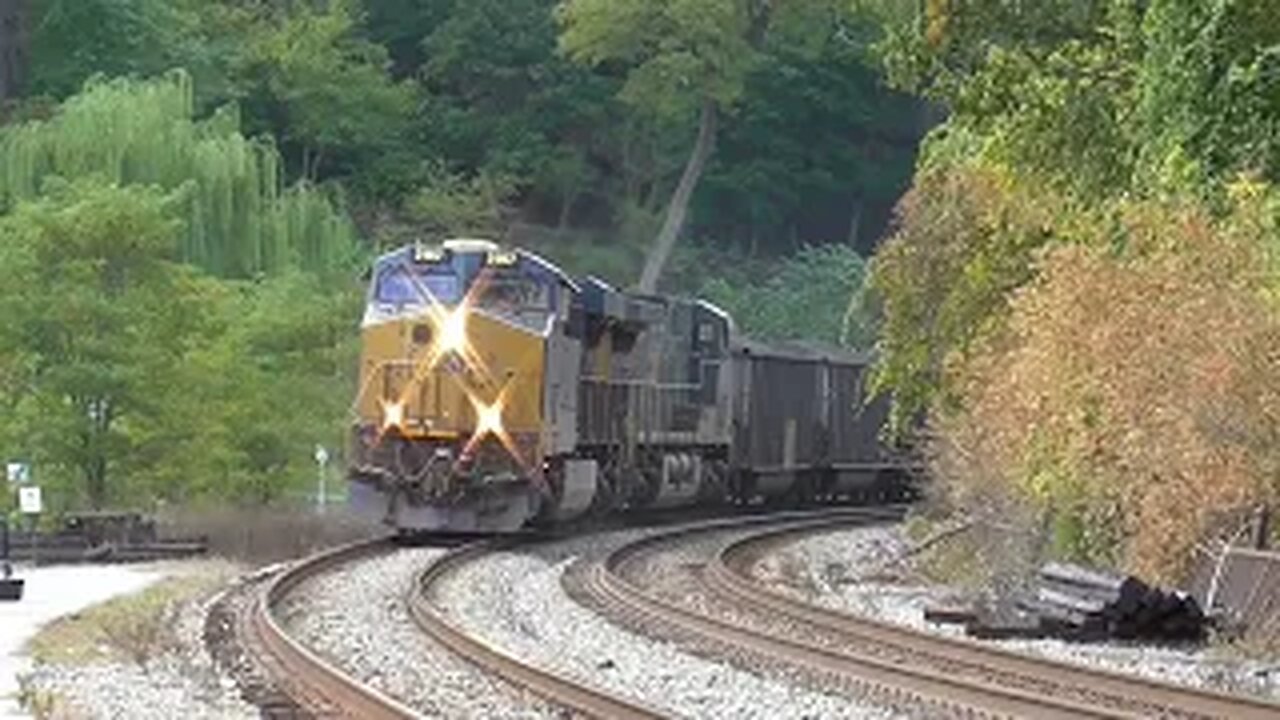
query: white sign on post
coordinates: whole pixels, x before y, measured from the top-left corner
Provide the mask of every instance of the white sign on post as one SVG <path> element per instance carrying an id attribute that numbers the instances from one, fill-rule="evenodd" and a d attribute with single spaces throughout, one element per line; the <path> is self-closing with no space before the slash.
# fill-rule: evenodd
<path id="1" fill-rule="evenodd" d="M 29 483 L 31 478 L 30 465 L 20 462 L 9 462 L 6 466 L 6 473 L 8 481 L 13 484 L 24 484 Z"/>
<path id="2" fill-rule="evenodd" d="M 37 486 L 24 486 L 19 489 L 19 504 L 20 510 L 23 514 L 32 515 L 39 515 L 42 511 L 42 499 L 41 488 Z"/>

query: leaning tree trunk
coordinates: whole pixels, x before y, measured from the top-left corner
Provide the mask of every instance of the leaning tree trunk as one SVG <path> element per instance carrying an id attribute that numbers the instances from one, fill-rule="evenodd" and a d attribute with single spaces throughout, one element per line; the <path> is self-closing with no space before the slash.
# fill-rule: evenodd
<path id="1" fill-rule="evenodd" d="M 14 98 L 20 94 L 25 77 L 27 64 L 26 12 L 27 6 L 26 0 L 0 0 L 0 102 Z"/>
<path id="2" fill-rule="evenodd" d="M 639 284 L 639 291 L 646 293 L 655 293 L 660 278 L 685 222 L 690 201 L 708 161 L 714 150 L 718 119 L 715 101 L 708 99 L 703 102 L 698 137 L 679 183 L 668 204 L 664 223 L 648 255 Z"/>

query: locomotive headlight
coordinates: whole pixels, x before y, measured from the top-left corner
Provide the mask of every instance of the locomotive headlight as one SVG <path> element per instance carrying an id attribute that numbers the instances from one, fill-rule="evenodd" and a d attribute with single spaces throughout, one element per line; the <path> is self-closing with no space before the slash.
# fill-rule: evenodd
<path id="1" fill-rule="evenodd" d="M 384 402 L 382 404 L 382 416 L 383 414 L 382 426 L 384 431 L 393 428 L 398 428 L 403 426 L 405 405 L 401 402 Z"/>
<path id="2" fill-rule="evenodd" d="M 503 431 L 502 418 L 502 407 L 498 404 L 482 407 L 477 408 L 478 423 L 477 430 L 477 435 L 482 436 L 488 434 L 501 435 Z"/>
<path id="3" fill-rule="evenodd" d="M 452 352 L 460 352 L 466 348 L 466 321 L 465 314 L 462 308 L 448 314 L 443 323 L 440 332 L 440 350 L 445 353 Z"/>

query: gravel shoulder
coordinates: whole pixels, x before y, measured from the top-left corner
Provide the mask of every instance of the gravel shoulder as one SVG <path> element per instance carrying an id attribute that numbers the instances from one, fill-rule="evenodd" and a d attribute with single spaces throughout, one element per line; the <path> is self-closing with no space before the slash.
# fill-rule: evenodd
<path id="1" fill-rule="evenodd" d="M 304 583 L 287 597 L 278 611 L 290 633 L 352 675 L 432 718 L 549 718 L 562 716 L 543 702 L 483 674 L 434 643 L 413 623 L 405 598 L 417 574 L 443 550 L 407 547 L 378 558 L 354 564 Z"/>
<path id="2" fill-rule="evenodd" d="M 69 609 L 29 638 L 24 649 L 31 655 L 20 679 L 23 709 L 8 717 L 111 718 L 257 718 L 257 709 L 242 702 L 233 682 L 216 669 L 205 650 L 203 635 L 205 613 L 218 596 L 219 590 L 240 568 L 220 561 L 201 560 L 150 564 L 142 567 L 93 567 L 51 568 L 63 582 L 61 594 L 84 597 L 86 588 L 118 590 L 109 601 L 104 593 L 94 593 L 96 601 Z M 25 576 L 41 583 L 54 580 L 35 571 Z"/>
<path id="3" fill-rule="evenodd" d="M 775 549 L 756 561 L 751 570 L 754 577 L 772 588 L 830 608 L 940 634 L 963 636 L 963 628 L 925 623 L 922 609 L 930 602 L 959 594 L 953 588 L 884 579 L 868 581 L 861 577 L 885 566 L 891 559 L 900 556 L 908 544 L 898 527 L 874 527 L 853 529 L 807 536 Z M 993 641 L 994 645 L 1013 651 L 1195 687 L 1280 699 L 1280 666 L 1226 657 L 1218 648 L 1163 647 L 1130 643 L 1075 643 L 1046 639 Z"/>
<path id="4" fill-rule="evenodd" d="M 561 579 L 578 559 L 593 559 L 637 535 L 633 530 L 560 542 L 516 552 L 503 552 L 463 568 L 444 584 L 436 600 L 467 630 L 527 661 L 626 697 L 635 698 L 673 716 L 717 718 L 880 718 L 897 716 L 893 711 L 871 704 L 809 690 L 799 684 L 785 683 L 687 652 L 677 644 L 644 637 L 621 628 L 575 602 L 564 589 Z"/>

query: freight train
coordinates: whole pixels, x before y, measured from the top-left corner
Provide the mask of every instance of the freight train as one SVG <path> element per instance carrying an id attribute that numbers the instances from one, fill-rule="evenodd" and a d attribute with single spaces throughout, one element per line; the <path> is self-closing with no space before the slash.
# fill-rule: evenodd
<path id="1" fill-rule="evenodd" d="M 349 500 L 355 507 L 376 512 L 400 532 L 500 533 L 632 510 L 721 503 L 821 502 L 902 496 L 910 490 L 903 454 L 879 439 L 887 410 L 883 401 L 863 402 L 867 357 L 839 350 L 767 345 L 742 337 L 728 314 L 707 301 L 620 291 L 595 277 L 575 278 L 534 253 L 483 240 L 455 239 L 436 245 L 412 244 L 379 257 L 372 267 L 363 323 L 358 393 L 348 455 Z"/>

